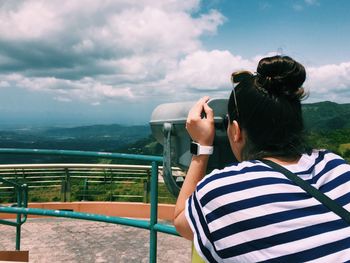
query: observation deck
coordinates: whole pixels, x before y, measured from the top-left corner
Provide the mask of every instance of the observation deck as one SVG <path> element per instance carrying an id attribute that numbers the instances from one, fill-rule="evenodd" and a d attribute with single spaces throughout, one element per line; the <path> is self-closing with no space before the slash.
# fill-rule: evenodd
<path id="1" fill-rule="evenodd" d="M 33 149 L 19 149 L 1 148 L 0 154 L 16 154 L 72 156 L 101 158 L 106 159 L 125 159 L 146 162 L 150 165 L 113 165 L 91 164 L 66 164 L 0 165 L 0 226 L 1 238 L 0 251 L 0 260 L 19 260 L 24 262 L 158 262 L 184 262 L 191 262 L 191 243 L 179 236 L 172 224 L 174 205 L 157 203 L 162 201 L 158 195 L 162 183 L 159 164 L 164 160 L 159 156 L 138 155 L 115 153 Z M 60 193 L 47 202 L 28 202 L 31 191 L 37 191 L 46 188 L 50 191 Z M 128 195 L 119 195 L 117 189 L 121 186 L 133 189 L 138 184 L 142 184 L 143 190 L 139 193 L 132 193 Z M 136 202 L 121 202 L 122 198 L 135 199 Z M 104 200 L 97 200 L 100 195 L 104 195 Z M 181 172 L 177 169 L 173 169 L 174 174 Z M 14 243 L 13 248 L 9 248 L 10 242 Z M 29 259 L 25 256 L 29 250 Z M 10 201 L 5 204 L 4 200 Z"/>

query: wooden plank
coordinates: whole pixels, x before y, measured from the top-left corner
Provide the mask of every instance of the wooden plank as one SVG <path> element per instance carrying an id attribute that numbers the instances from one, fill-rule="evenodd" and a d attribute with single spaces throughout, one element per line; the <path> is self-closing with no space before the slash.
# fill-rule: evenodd
<path id="1" fill-rule="evenodd" d="M 25 262 L 29 262 L 29 251 L 0 251 L 0 261 L 10 261 Z"/>

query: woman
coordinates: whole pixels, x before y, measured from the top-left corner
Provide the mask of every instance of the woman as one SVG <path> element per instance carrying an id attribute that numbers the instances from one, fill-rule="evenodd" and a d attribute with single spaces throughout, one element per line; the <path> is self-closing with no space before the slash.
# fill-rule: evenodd
<path id="1" fill-rule="evenodd" d="M 301 64 L 286 56 L 266 57 L 260 61 L 255 75 L 246 72 L 233 74 L 233 82 L 239 82 L 232 92 L 228 104 L 228 122 L 227 133 L 232 150 L 238 162 L 221 170 L 214 170 L 204 178 L 209 155 L 194 155 L 176 204 L 174 224 L 179 233 L 186 238 L 194 241 L 196 249 L 203 259 L 209 262 L 302 262 L 314 260 L 318 262 L 344 262 L 350 260 L 350 225 L 288 179 L 284 174 L 273 169 L 260 160 L 267 159 L 283 166 L 321 191 L 346 209 L 350 211 L 350 167 L 341 157 L 324 150 L 307 150 L 304 143 L 302 114 L 300 101 L 304 96 L 303 84 L 306 77 L 305 69 Z M 192 139 L 201 146 L 212 146 L 215 132 L 212 109 L 206 104 L 209 98 L 204 96 L 189 112 L 186 127 Z M 207 118 L 201 118 L 203 110 Z"/>

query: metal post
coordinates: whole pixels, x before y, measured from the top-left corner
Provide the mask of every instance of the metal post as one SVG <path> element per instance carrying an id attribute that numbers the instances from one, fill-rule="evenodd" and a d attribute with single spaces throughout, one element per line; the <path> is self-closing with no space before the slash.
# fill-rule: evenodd
<path id="1" fill-rule="evenodd" d="M 70 178 L 69 169 L 67 168 L 65 168 L 65 181 L 64 198 L 64 202 L 70 202 L 71 200 L 71 182 Z"/>
<path id="2" fill-rule="evenodd" d="M 20 247 L 21 231 L 21 214 L 18 213 L 16 216 L 16 250 L 20 251 Z M 21 189 L 16 188 L 17 192 L 17 207 L 21 207 L 22 205 L 22 189 L 20 188 Z"/>
<path id="3" fill-rule="evenodd" d="M 150 201 L 150 188 L 151 176 L 151 172 L 148 168 L 147 173 L 147 203 L 151 202 Z"/>
<path id="4" fill-rule="evenodd" d="M 113 201 L 113 191 L 114 193 L 113 184 L 113 179 L 114 181 L 113 177 L 113 173 L 111 170 L 110 177 L 110 182 L 109 193 L 109 197 L 110 201 Z"/>
<path id="5" fill-rule="evenodd" d="M 88 178 L 85 178 L 83 188 L 83 196 L 82 201 L 87 201 L 88 184 Z"/>
<path id="6" fill-rule="evenodd" d="M 158 210 L 158 165 L 154 160 L 152 163 L 151 185 L 151 196 L 150 227 L 150 263 L 156 263 L 157 259 L 157 230 L 153 227 L 157 224 Z"/>
<path id="7" fill-rule="evenodd" d="M 150 197 L 149 199 L 150 182 L 151 178 L 150 174 L 150 170 L 148 168 L 147 170 L 147 177 L 144 179 L 143 180 L 144 191 L 143 196 L 143 202 L 145 203 L 149 203 Z"/>
<path id="8" fill-rule="evenodd" d="M 143 196 L 142 201 L 143 203 L 147 203 L 147 183 L 146 179 L 142 179 L 143 189 Z"/>
<path id="9" fill-rule="evenodd" d="M 62 179 L 61 184 L 61 202 L 66 202 L 66 197 L 67 181 L 64 179 Z"/>

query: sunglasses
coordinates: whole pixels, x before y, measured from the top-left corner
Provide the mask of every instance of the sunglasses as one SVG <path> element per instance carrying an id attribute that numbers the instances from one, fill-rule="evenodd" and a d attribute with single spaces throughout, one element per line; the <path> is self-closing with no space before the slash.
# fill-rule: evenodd
<path id="1" fill-rule="evenodd" d="M 226 129 L 227 131 L 229 122 L 229 118 L 228 114 L 226 114 L 223 119 L 223 125 L 225 131 Z"/>
<path id="2" fill-rule="evenodd" d="M 245 79 L 252 76 L 253 75 L 251 72 L 247 71 L 239 71 L 232 73 L 231 76 L 232 89 L 235 107 L 235 111 L 237 115 L 237 119 L 239 119 L 239 113 L 236 95 L 236 92 L 235 87 L 238 85 L 235 85 L 239 83 Z M 227 130 L 229 122 L 229 117 L 227 113 L 223 120 L 223 124 L 225 129 Z"/>

